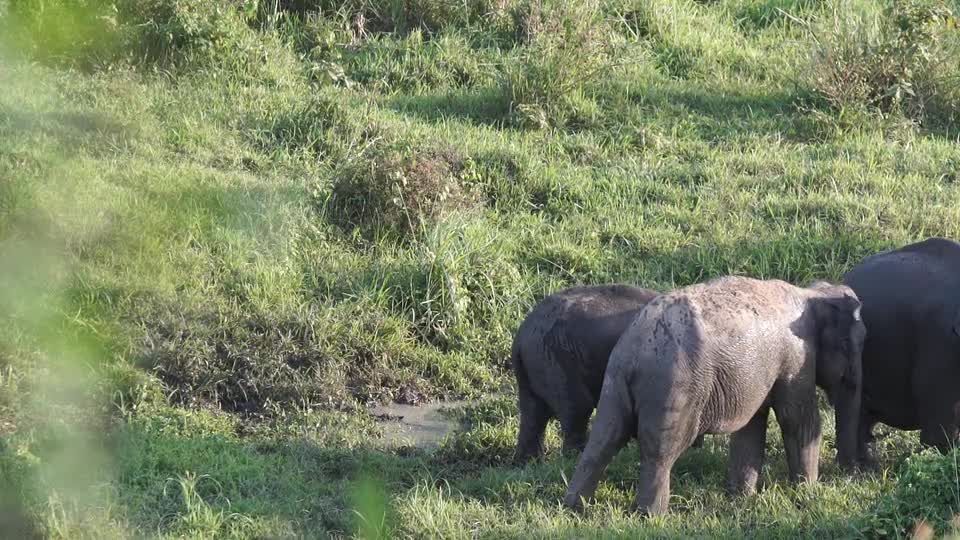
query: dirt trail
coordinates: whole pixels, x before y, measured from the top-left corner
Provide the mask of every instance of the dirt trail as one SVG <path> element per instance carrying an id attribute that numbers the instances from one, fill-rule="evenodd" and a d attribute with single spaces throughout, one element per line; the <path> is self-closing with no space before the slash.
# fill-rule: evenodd
<path id="1" fill-rule="evenodd" d="M 375 407 L 369 412 L 377 417 L 383 430 L 383 442 L 389 446 L 410 445 L 423 448 L 435 448 L 445 436 L 457 427 L 457 421 L 444 412 L 471 404 L 471 401 L 447 401 L 418 405 L 403 405 L 393 403 Z"/>

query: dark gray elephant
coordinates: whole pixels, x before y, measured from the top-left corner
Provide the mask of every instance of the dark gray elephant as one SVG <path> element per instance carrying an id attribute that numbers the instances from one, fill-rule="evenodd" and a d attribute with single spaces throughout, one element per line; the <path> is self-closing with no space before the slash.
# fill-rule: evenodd
<path id="1" fill-rule="evenodd" d="M 861 413 L 859 458 L 865 462 L 871 461 L 867 448 L 875 423 L 881 422 L 900 429 L 920 430 L 921 442 L 945 450 L 957 439 L 958 429 L 954 407 L 960 400 L 960 243 L 942 238 L 931 238 L 924 241 L 868 257 L 845 275 L 844 282 L 854 290 L 863 303 L 863 319 L 868 331 L 863 354 L 863 397 Z"/>
<path id="2" fill-rule="evenodd" d="M 578 510 L 584 498 L 591 497 L 606 466 L 632 433 L 639 439 L 640 463 L 635 506 L 644 513 L 657 514 L 668 511 L 670 472 L 675 461 L 697 436 L 706 433 L 731 433 L 728 489 L 735 493 L 753 493 L 763 463 L 768 413 L 772 408 L 782 429 L 790 477 L 794 481 L 817 481 L 821 427 L 816 386 L 824 388 L 837 412 L 838 460 L 851 465 L 855 457 L 860 396 L 860 355 L 865 329 L 859 318 L 860 303 L 851 288 L 820 283 L 805 289 L 777 280 L 763 281 L 740 277 L 725 277 L 665 294 L 649 302 L 622 336 L 611 355 L 588 445 L 580 458 L 563 503 Z"/>
<path id="3" fill-rule="evenodd" d="M 658 295 L 657 291 L 630 286 L 613 284 L 569 288 L 547 296 L 533 309 L 520 326 L 515 337 L 511 356 L 519 394 L 520 425 L 516 453 L 517 461 L 522 462 L 542 455 L 544 431 L 550 418 L 558 418 L 563 434 L 564 451 L 580 451 L 586 443 L 587 425 L 598 401 L 609 355 L 623 332 L 643 306 Z"/>

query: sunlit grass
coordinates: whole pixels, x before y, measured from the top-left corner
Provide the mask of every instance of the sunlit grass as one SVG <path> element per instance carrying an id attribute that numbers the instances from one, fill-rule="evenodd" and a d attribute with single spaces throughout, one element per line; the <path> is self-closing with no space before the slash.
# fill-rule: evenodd
<path id="1" fill-rule="evenodd" d="M 58 538 L 157 537 L 233 538 L 358 536 L 365 537 L 848 537 L 905 534 L 918 508 L 896 500 L 902 465 L 919 448 L 915 434 L 892 431 L 877 444 L 881 470 L 849 477 L 835 469 L 830 415 L 826 419 L 820 486 L 789 486 L 778 428 L 770 426 L 764 490 L 756 497 L 732 500 L 723 494 L 726 439 L 715 437 L 677 462 L 671 516 L 645 521 L 627 512 L 635 478 L 635 448 L 618 456 L 584 517 L 558 506 L 574 461 L 559 456 L 557 432 L 551 427 L 547 460 L 520 468 L 509 464 L 518 424 L 506 359 L 513 331 L 531 305 L 546 293 L 570 284 L 618 281 L 665 289 L 729 273 L 805 283 L 838 277 L 864 255 L 931 235 L 960 237 L 959 147 L 943 131 L 932 133 L 892 116 L 841 117 L 804 86 L 813 46 L 803 24 L 831 14 L 831 3 L 794 0 L 603 2 L 599 11 L 617 55 L 601 76 L 558 98 L 547 90 L 529 99 L 546 112 L 560 103 L 571 122 L 518 122 L 502 87 L 504 73 L 539 59 L 528 50 L 530 32 L 543 31 L 528 1 L 478 3 L 477 13 L 432 0 L 377 20 L 369 2 L 349 3 L 337 16 L 266 23 L 257 11 L 218 15 L 199 0 L 170 11 L 130 11 L 174 6 L 174 2 L 124 3 L 109 28 L 139 23 L 146 14 L 165 24 L 117 36 L 129 46 L 28 37 L 67 31 L 40 18 L 14 43 L 0 43 L 0 530 Z M 504 394 L 462 412 L 460 428 L 437 449 L 384 448 L 366 403 Z M 351 178 L 409 231 L 357 210 L 346 220 L 333 194 Z M 947 482 L 926 490 L 923 508 L 956 512 Z M 922 457 L 905 464 L 912 479 L 945 464 Z M 421 191 L 433 185 L 470 195 L 469 205 Z M 8 7 L 36 2 L 0 2 L 0 25 L 9 24 Z M 553 68 L 546 66 L 530 84 L 549 85 Z M 418 217 L 417 196 L 440 210 Z M 945 531 L 948 514 L 922 515 Z"/>

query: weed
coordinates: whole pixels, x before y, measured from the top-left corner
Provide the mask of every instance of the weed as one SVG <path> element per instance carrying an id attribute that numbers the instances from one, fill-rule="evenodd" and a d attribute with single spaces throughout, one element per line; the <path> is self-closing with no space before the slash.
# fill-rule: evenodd
<path id="1" fill-rule="evenodd" d="M 900 112 L 913 121 L 938 125 L 949 125 L 959 109 L 953 101 L 957 94 L 953 61 L 958 43 L 953 26 L 953 13 L 946 3 L 936 0 L 897 0 L 880 14 L 860 13 L 851 9 L 835 8 L 824 29 L 813 33 L 819 47 L 810 70 L 813 88 L 836 110 L 873 108 L 885 113 Z"/>
<path id="2" fill-rule="evenodd" d="M 518 123 L 538 128 L 586 126 L 596 121 L 599 112 L 591 94 L 596 90 L 596 86 L 614 66 L 610 33 L 596 2 L 556 3 L 530 2 L 522 16 L 522 33 L 526 46 L 521 50 L 518 62 L 507 67 L 500 85 L 505 99 Z"/>
<path id="3" fill-rule="evenodd" d="M 455 150 L 444 148 L 409 149 L 386 148 L 376 150 L 374 155 L 341 172 L 336 181 L 328 204 L 333 218 L 345 228 L 364 231 L 369 238 L 376 238 L 383 232 L 395 234 L 402 238 L 422 237 L 428 229 L 453 212 L 472 209 L 478 202 L 477 196 L 459 181 L 463 159 Z"/>
<path id="4" fill-rule="evenodd" d="M 861 530 L 868 535 L 878 537 L 892 537 L 904 535 L 919 522 L 925 523 L 941 534 L 952 531 L 951 520 L 960 513 L 960 452 L 954 450 L 945 454 L 929 449 L 906 459 L 894 489 L 881 498 L 873 512 L 866 518 Z"/>
<path id="5" fill-rule="evenodd" d="M 236 532 L 227 530 L 252 524 L 248 517 L 239 514 L 225 512 L 224 506 L 229 507 L 229 501 L 221 500 L 211 505 L 201 493 L 202 485 L 205 481 L 213 486 L 214 500 L 223 498 L 219 493 L 223 489 L 209 476 L 187 472 L 182 476 L 171 480 L 180 498 L 178 511 L 168 518 L 171 532 L 178 535 L 188 535 L 195 538 L 220 538 L 227 535 L 236 537 Z M 164 496 L 168 495 L 165 487 Z"/>

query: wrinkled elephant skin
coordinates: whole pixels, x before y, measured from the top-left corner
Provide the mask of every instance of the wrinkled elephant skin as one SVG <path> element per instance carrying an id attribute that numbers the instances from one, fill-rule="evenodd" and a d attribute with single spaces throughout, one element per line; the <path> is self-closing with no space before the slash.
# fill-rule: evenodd
<path id="1" fill-rule="evenodd" d="M 640 459 L 635 507 L 646 515 L 667 512 L 671 469 L 678 456 L 703 433 L 731 433 L 728 488 L 733 493 L 753 493 L 763 463 L 768 413 L 772 408 L 782 430 L 791 481 L 816 481 L 818 477 L 820 424 L 816 386 L 824 387 L 837 412 L 838 460 L 851 461 L 856 449 L 860 396 L 860 356 L 865 330 L 859 315 L 860 303 L 849 287 L 819 283 L 804 289 L 777 280 L 763 281 L 740 277 L 725 277 L 664 294 L 649 302 L 625 332 L 611 354 L 593 426 L 563 502 L 576 510 L 592 495 L 607 464 L 633 434 L 637 437 Z"/>

